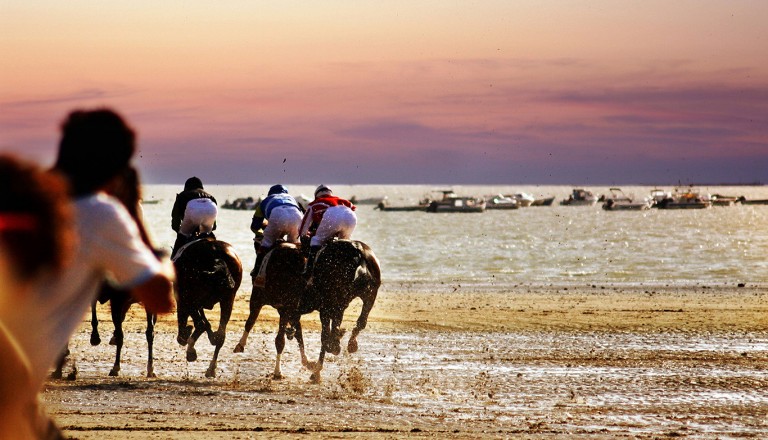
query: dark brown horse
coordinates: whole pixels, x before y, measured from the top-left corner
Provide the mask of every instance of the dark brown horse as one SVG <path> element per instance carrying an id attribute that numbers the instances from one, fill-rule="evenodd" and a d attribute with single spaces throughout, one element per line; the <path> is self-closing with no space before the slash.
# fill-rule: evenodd
<path id="1" fill-rule="evenodd" d="M 247 341 L 248 336 L 254 325 L 263 306 L 268 305 L 276 309 L 280 317 L 278 330 L 275 340 L 275 347 L 277 353 L 273 378 L 278 379 L 282 378 L 280 363 L 281 357 L 285 344 L 285 335 L 290 339 L 295 336 L 300 350 L 302 364 L 308 367 L 300 321 L 299 307 L 305 288 L 306 282 L 302 276 L 305 260 L 301 252 L 296 246 L 284 243 L 274 248 L 265 258 L 266 283 L 264 288 L 254 286 L 252 292 L 250 300 L 250 312 L 246 322 L 243 334 L 234 350 L 235 353 L 243 352 Z"/>
<path id="2" fill-rule="evenodd" d="M 218 354 L 226 339 L 226 327 L 232 312 L 235 296 L 242 279 L 242 263 L 230 244 L 211 237 L 197 239 L 187 244 L 178 251 L 174 262 L 176 270 L 176 281 L 175 285 L 177 300 L 178 330 L 177 342 L 181 345 L 187 345 L 186 357 L 189 362 L 197 360 L 197 355 L 194 345 L 203 332 L 207 333 L 210 343 L 216 347 L 205 377 L 215 377 Z M 218 329 L 214 333 L 203 309 L 210 310 L 218 303 L 220 307 L 220 320 Z M 194 327 L 187 325 L 189 317 L 193 320 Z"/>
<path id="3" fill-rule="evenodd" d="M 116 354 L 114 364 L 109 374 L 111 376 L 117 376 L 120 370 L 121 352 L 124 340 L 124 335 L 122 325 L 125 319 L 127 312 L 131 306 L 136 303 L 135 299 L 125 290 L 117 289 L 105 282 L 101 290 L 99 298 L 92 305 L 92 320 L 91 318 L 92 330 L 90 340 L 91 345 L 95 346 L 100 344 L 101 340 L 98 331 L 98 322 L 96 314 L 96 306 L 97 302 L 103 304 L 109 301 L 111 310 L 111 316 L 114 327 L 114 333 L 108 344 L 116 346 Z M 152 378 L 156 377 L 153 366 L 153 352 L 154 328 L 156 321 L 156 315 L 146 312 L 147 321 L 146 336 L 148 349 L 147 372 L 147 377 Z"/>
<path id="4" fill-rule="evenodd" d="M 130 307 L 137 302 L 131 295 L 128 290 L 115 288 L 105 281 L 99 290 L 98 297 L 93 302 L 91 308 L 91 320 L 92 330 L 90 340 L 92 346 L 100 345 L 101 341 L 98 331 L 98 321 L 96 311 L 97 303 L 110 303 L 112 321 L 115 329 L 112 337 L 109 343 L 116 346 L 116 353 L 114 365 L 109 374 L 111 376 L 117 376 L 120 370 L 121 352 L 124 340 L 122 325 Z M 164 255 L 164 251 L 154 248 L 144 225 L 141 204 L 141 187 L 138 172 L 132 167 L 128 167 L 105 189 L 122 203 L 135 222 L 143 242 L 154 251 L 155 255 L 161 259 Z M 153 367 L 153 354 L 154 326 L 156 322 L 156 315 L 147 313 L 147 323 L 146 336 L 148 347 L 147 378 L 156 378 Z M 69 352 L 68 347 L 58 361 L 55 370 L 52 374 L 52 378 L 59 378 L 63 376 L 62 370 Z M 71 380 L 76 379 L 77 372 L 75 368 L 67 377 Z"/>
<path id="5" fill-rule="evenodd" d="M 323 247 L 317 256 L 311 281 L 300 309 L 300 313 L 307 313 L 312 310 L 319 310 L 321 325 L 321 349 L 317 363 L 311 366 L 313 370 L 310 381 L 319 382 L 326 351 L 337 356 L 341 350 L 341 339 L 345 331 L 340 328 L 345 310 L 354 298 L 360 298 L 363 303 L 361 313 L 351 334 L 347 347 L 348 353 L 355 353 L 358 348 L 357 339 L 358 333 L 366 327 L 369 314 L 374 304 L 381 281 L 380 267 L 377 259 L 370 247 L 362 242 L 354 240 L 334 240 Z"/>

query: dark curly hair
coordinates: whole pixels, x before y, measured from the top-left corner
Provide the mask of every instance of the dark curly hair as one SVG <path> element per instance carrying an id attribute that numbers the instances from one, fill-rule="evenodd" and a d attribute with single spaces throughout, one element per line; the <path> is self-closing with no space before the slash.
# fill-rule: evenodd
<path id="1" fill-rule="evenodd" d="M 101 108 L 93 110 L 76 110 L 70 113 L 62 125 L 62 134 L 55 168 L 61 172 L 69 179 L 73 194 L 77 196 L 94 192 L 99 189 L 128 166 L 135 151 L 135 132 L 124 120 L 121 116 L 111 109 Z"/>
<path id="2" fill-rule="evenodd" d="M 7 154 L 0 154 L 0 188 L 5 189 L 0 201 L 0 243 L 12 257 L 13 267 L 20 280 L 28 280 L 45 269 L 61 269 L 70 253 L 75 239 L 73 210 L 68 197 L 69 190 L 66 180 L 57 174 L 42 169 L 34 164 Z"/>

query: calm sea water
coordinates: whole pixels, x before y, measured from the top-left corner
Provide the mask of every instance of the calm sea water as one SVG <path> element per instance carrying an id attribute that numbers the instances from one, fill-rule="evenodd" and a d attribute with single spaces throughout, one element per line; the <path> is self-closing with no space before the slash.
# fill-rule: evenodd
<path id="1" fill-rule="evenodd" d="M 718 207 L 702 210 L 651 210 L 640 212 L 610 212 L 602 210 L 599 205 L 588 207 L 557 206 L 558 202 L 570 194 L 572 186 L 452 186 L 458 195 L 486 195 L 526 191 L 538 197 L 555 196 L 555 204 L 549 207 L 531 207 L 508 211 L 489 211 L 477 214 L 439 214 L 420 212 L 380 212 L 371 204 L 359 204 L 358 225 L 353 237 L 369 244 L 381 261 L 384 283 L 449 288 L 453 286 L 500 287 L 527 284 L 581 285 L 585 284 L 662 285 L 768 283 L 768 205 Z M 145 218 L 157 244 L 170 249 L 176 236 L 170 227 L 172 203 L 181 185 L 149 185 L 144 188 L 144 200 L 158 202 L 145 204 Z M 393 204 L 413 204 L 426 195 L 439 196 L 433 191 L 448 188 L 417 185 L 332 185 L 336 194 L 347 198 L 355 196 L 360 200 L 387 196 Z M 246 269 L 251 270 L 255 257 L 249 224 L 252 212 L 220 209 L 217 237 L 234 245 Z M 205 187 L 222 204 L 227 200 L 249 196 L 264 196 L 269 185 L 209 185 Z M 706 192 L 768 200 L 768 187 L 758 186 L 702 187 Z M 292 195 L 312 194 L 314 186 L 288 185 Z M 651 187 L 624 187 L 624 192 L 644 196 L 649 194 Z M 608 187 L 586 187 L 598 195 L 608 193 Z M 250 291 L 250 279 L 243 281 L 243 289 Z"/>

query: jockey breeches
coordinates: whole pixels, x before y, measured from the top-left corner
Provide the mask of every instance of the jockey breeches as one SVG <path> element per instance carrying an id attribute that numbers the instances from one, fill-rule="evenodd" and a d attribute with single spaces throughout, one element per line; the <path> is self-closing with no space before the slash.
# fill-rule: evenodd
<path id="1" fill-rule="evenodd" d="M 287 236 L 287 242 L 292 243 L 298 242 L 299 230 L 302 220 L 302 214 L 299 209 L 293 206 L 286 205 L 274 208 L 271 212 L 266 226 L 261 244 L 263 248 L 271 247 L 276 241 L 283 236 Z"/>
<path id="2" fill-rule="evenodd" d="M 321 246 L 334 237 L 342 239 L 349 239 L 356 226 L 357 221 L 357 217 L 354 211 L 344 205 L 330 207 L 326 210 L 314 236 L 311 238 L 310 246 Z"/>
<path id="3" fill-rule="evenodd" d="M 215 203 L 211 200 L 207 198 L 199 198 L 190 200 L 187 204 L 185 212 L 180 227 L 179 232 L 187 237 L 197 231 L 201 233 L 210 233 L 212 230 L 217 217 L 218 209 Z"/>

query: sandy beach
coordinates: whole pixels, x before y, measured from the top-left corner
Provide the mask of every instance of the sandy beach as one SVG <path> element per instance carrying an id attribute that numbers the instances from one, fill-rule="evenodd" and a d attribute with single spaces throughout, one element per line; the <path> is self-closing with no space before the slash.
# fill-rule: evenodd
<path id="1" fill-rule="evenodd" d="M 188 363 L 176 341 L 175 315 L 160 317 L 155 342 L 155 379 L 145 379 L 146 351 L 143 310 L 135 306 L 130 312 L 120 377 L 108 377 L 115 349 L 103 342 L 98 348 L 89 346 L 90 323 L 84 321 L 71 346 L 78 371 L 77 381 L 49 380 L 43 395 L 49 412 L 70 437 L 81 439 L 407 438 L 523 438 L 538 439 L 593 438 L 765 438 L 768 434 L 768 290 L 765 286 L 703 285 L 689 287 L 586 285 L 467 289 L 458 285 L 427 289 L 418 285 L 383 285 L 366 330 L 359 336 L 360 351 L 327 357 L 322 384 L 313 384 L 301 363 L 295 341 L 288 341 L 282 362 L 283 380 L 273 380 L 276 312 L 267 306 L 262 312 L 244 353 L 232 353 L 247 315 L 248 295 L 240 294 L 214 380 L 203 377 L 213 350 L 204 337 L 197 342 L 199 361 Z M 309 359 L 317 357 L 319 330 L 316 312 L 302 318 Z M 107 306 L 100 306 L 101 336 L 107 342 L 112 330 Z M 345 328 L 351 329 L 360 307 L 357 301 L 345 314 Z M 211 314 L 212 323 L 218 323 L 217 313 Z"/>

